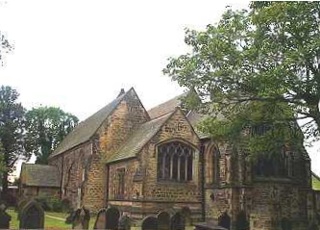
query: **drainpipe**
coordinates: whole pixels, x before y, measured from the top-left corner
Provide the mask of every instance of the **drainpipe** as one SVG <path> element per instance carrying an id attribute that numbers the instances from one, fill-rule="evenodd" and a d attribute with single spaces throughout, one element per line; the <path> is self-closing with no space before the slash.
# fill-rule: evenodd
<path id="1" fill-rule="evenodd" d="M 202 142 L 201 144 L 200 149 L 200 159 L 201 167 L 200 171 L 201 177 L 200 179 L 201 183 L 201 199 L 202 217 L 202 221 L 205 221 L 205 185 L 205 174 L 204 176 L 205 161 L 204 154 L 205 150 L 205 146 Z"/>

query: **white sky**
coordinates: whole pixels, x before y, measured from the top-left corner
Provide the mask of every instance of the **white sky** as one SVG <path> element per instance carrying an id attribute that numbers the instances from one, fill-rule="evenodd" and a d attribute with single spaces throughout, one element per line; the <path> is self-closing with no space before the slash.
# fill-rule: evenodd
<path id="1" fill-rule="evenodd" d="M 248 6 L 249 1 L 179 0 L 161 0 L 156 1 L 140 0 L 118 0 L 114 1 L 98 0 L 0 0 L 0 30 L 7 32 L 9 40 L 15 41 L 15 52 L 7 57 L 7 64 L 4 68 L 0 68 L 0 85 L 9 85 L 18 90 L 22 104 L 29 109 L 40 105 L 57 106 L 67 112 L 71 112 L 82 120 L 89 116 L 114 99 L 122 88 L 128 89 L 133 86 L 136 90 L 144 106 L 148 109 L 181 93 L 184 90 L 161 73 L 167 62 L 167 58 L 185 53 L 188 49 L 184 42 L 184 28 L 204 29 L 207 24 L 212 24 L 218 21 L 226 6 L 230 5 L 236 8 L 243 8 Z M 314 148 L 309 152 L 313 160 L 312 169 L 320 175 L 320 155 Z"/>

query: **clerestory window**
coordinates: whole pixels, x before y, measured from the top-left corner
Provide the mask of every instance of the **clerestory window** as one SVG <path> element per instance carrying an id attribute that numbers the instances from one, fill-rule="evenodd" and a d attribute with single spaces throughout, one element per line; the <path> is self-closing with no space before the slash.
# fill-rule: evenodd
<path id="1" fill-rule="evenodd" d="M 158 175 L 158 179 L 161 180 L 184 182 L 185 181 L 191 181 L 193 177 L 193 158 L 194 150 L 189 146 L 181 142 L 175 141 L 158 146 L 158 170 L 157 168 Z"/>

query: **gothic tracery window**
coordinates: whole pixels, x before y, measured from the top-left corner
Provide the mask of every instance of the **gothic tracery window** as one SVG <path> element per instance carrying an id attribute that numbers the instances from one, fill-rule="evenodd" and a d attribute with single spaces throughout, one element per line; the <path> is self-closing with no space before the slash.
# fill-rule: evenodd
<path id="1" fill-rule="evenodd" d="M 191 181 L 193 177 L 193 158 L 194 150 L 187 145 L 181 142 L 176 141 L 160 145 L 158 148 L 158 180 L 182 181 Z"/>

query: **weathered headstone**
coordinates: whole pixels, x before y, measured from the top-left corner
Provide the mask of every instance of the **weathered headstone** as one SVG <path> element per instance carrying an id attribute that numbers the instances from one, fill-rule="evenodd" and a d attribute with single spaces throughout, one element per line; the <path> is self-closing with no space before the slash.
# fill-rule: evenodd
<path id="1" fill-rule="evenodd" d="M 33 200 L 31 200 L 22 207 L 20 214 L 20 229 L 43 229 L 44 227 L 44 211 L 41 206 L 40 204 Z"/>
<path id="2" fill-rule="evenodd" d="M 192 226 L 192 222 L 191 211 L 188 207 L 185 207 L 181 209 L 181 213 L 184 223 L 185 226 Z"/>
<path id="3" fill-rule="evenodd" d="M 106 227 L 106 209 L 102 209 L 98 212 L 97 217 L 94 225 L 94 229 L 105 229 Z"/>
<path id="4" fill-rule="evenodd" d="M 185 222 L 183 217 L 180 212 L 178 212 L 174 214 L 171 219 L 171 229 L 174 230 L 184 230 L 185 228 Z"/>
<path id="5" fill-rule="evenodd" d="M 130 218 L 126 215 L 124 215 L 120 218 L 119 223 L 118 230 L 130 230 L 131 222 Z"/>
<path id="6" fill-rule="evenodd" d="M 145 218 L 142 223 L 142 230 L 157 230 L 158 228 L 158 219 L 156 217 L 152 216 L 149 216 Z"/>
<path id="7" fill-rule="evenodd" d="M 19 200 L 19 201 L 17 205 L 17 210 L 18 214 L 17 217 L 19 221 L 20 219 L 20 215 L 23 208 L 30 200 L 31 199 L 27 199 L 26 198 Z"/>
<path id="8" fill-rule="evenodd" d="M 10 225 L 11 217 L 10 215 L 6 213 L 6 208 L 5 204 L 0 204 L 0 229 L 9 229 Z"/>
<path id="9" fill-rule="evenodd" d="M 106 229 L 109 229 L 114 230 L 118 229 L 120 214 L 119 210 L 118 209 L 114 207 L 111 207 L 106 210 Z"/>
<path id="10" fill-rule="evenodd" d="M 89 210 L 83 207 L 80 209 L 78 209 L 74 211 L 67 217 L 66 222 L 67 223 L 71 223 L 72 225 L 72 229 L 87 229 L 89 228 L 90 214 Z"/>
<path id="11" fill-rule="evenodd" d="M 166 230 L 170 229 L 170 217 L 169 213 L 165 212 L 161 212 L 157 215 L 158 221 L 158 229 L 161 230 Z"/>
<path id="12" fill-rule="evenodd" d="M 230 229 L 230 225 L 231 219 L 227 213 L 225 211 L 218 219 L 218 225 L 227 229 Z"/>

